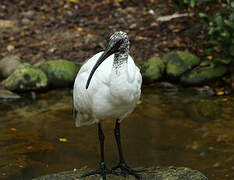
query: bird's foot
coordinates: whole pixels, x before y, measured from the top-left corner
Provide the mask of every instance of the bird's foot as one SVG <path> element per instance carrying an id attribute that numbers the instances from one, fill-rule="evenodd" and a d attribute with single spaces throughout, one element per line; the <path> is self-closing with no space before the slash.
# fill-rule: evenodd
<path id="1" fill-rule="evenodd" d="M 105 163 L 103 162 L 101 163 L 100 164 L 100 168 L 96 170 L 89 172 L 81 176 L 81 178 L 85 178 L 85 177 L 93 175 L 97 175 L 97 174 L 101 175 L 103 180 L 106 180 L 106 175 L 109 174 L 119 175 L 121 174 L 111 169 L 106 168 Z"/>
<path id="2" fill-rule="evenodd" d="M 120 169 L 121 170 L 120 175 L 124 176 L 125 178 L 127 174 L 129 174 L 135 176 L 136 179 L 141 179 L 141 176 L 138 174 L 136 174 L 142 172 L 145 170 L 136 170 L 132 169 L 129 167 L 128 166 L 125 162 L 120 163 L 122 162 L 120 162 L 117 166 L 112 168 L 112 170 Z"/>

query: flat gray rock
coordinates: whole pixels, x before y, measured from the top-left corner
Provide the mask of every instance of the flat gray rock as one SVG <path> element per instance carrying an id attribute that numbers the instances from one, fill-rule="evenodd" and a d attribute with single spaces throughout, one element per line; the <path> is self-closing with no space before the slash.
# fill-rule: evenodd
<path id="1" fill-rule="evenodd" d="M 152 167 L 150 168 L 146 168 L 144 172 L 139 174 L 141 174 L 141 179 L 144 180 L 208 180 L 208 178 L 200 172 L 199 171 L 184 167 L 170 167 L 164 168 L 156 167 Z M 59 173 L 43 176 L 33 179 L 34 180 L 81 180 L 80 176 L 84 174 L 90 170 L 77 170 L 75 171 L 61 172 Z M 127 176 L 126 178 L 121 176 L 112 175 L 108 175 L 106 180 L 135 180 L 135 176 Z M 82 179 L 87 180 L 100 180 L 101 176 L 97 175 L 93 175 Z"/>

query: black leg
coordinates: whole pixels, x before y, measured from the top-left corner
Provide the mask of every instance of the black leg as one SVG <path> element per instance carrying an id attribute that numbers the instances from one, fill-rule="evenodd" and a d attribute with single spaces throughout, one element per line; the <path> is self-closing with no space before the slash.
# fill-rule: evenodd
<path id="1" fill-rule="evenodd" d="M 119 163 L 116 167 L 112 168 L 112 170 L 116 170 L 116 169 L 120 168 L 121 172 L 121 175 L 126 176 L 126 174 L 130 174 L 136 177 L 136 179 L 140 179 L 140 176 L 136 173 L 141 172 L 143 171 L 141 170 L 134 170 L 128 167 L 128 165 L 126 164 L 123 156 L 121 143 L 120 138 L 120 124 L 118 119 L 117 118 L 114 131 L 115 133 L 115 137 L 118 148 L 119 154 L 119 158 L 120 162 Z"/>
<path id="2" fill-rule="evenodd" d="M 118 119 L 117 118 L 114 131 L 115 135 L 115 137 L 118 148 L 119 155 L 120 163 L 124 163 L 124 159 L 123 156 L 121 143 L 120 138 L 120 124 Z"/>
<path id="3" fill-rule="evenodd" d="M 104 134 L 102 130 L 101 123 L 98 123 L 98 133 L 100 145 L 100 149 L 101 155 L 100 164 L 104 164 L 104 138 L 105 140 Z"/>
<path id="4" fill-rule="evenodd" d="M 103 180 L 106 180 L 106 175 L 109 174 L 113 174 L 118 175 L 120 174 L 110 169 L 106 168 L 104 157 L 104 138 L 105 140 L 104 134 L 102 130 L 101 123 L 98 123 L 98 133 L 100 145 L 101 158 L 100 161 L 100 168 L 96 170 L 90 172 L 81 176 L 82 178 L 93 175 L 100 174 L 102 176 Z"/>

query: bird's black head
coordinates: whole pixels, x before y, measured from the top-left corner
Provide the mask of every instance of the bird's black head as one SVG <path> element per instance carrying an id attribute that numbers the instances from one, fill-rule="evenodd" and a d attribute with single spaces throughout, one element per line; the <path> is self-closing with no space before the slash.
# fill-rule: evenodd
<path id="1" fill-rule="evenodd" d="M 119 32 L 115 32 L 110 38 L 110 40 L 108 46 L 109 47 L 114 47 L 116 51 L 115 52 L 115 53 L 120 52 L 125 52 L 127 51 L 128 53 L 129 49 L 129 43 L 130 45 L 128 37 L 126 33 L 121 31 L 117 31 Z"/>
<path id="2" fill-rule="evenodd" d="M 88 89 L 89 85 L 93 75 L 96 70 L 104 60 L 108 58 L 111 55 L 116 53 L 120 53 L 129 52 L 129 43 L 130 45 L 127 34 L 125 32 L 119 31 L 120 32 L 115 32 L 110 38 L 110 40 L 106 49 L 103 53 L 99 58 L 91 71 L 86 84 L 86 89 Z"/>

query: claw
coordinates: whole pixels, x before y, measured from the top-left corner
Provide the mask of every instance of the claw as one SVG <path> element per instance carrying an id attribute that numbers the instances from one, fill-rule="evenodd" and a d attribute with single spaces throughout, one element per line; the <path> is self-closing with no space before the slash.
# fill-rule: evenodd
<path id="1" fill-rule="evenodd" d="M 87 173 L 81 176 L 81 178 L 84 178 L 88 176 L 95 175 L 101 175 L 103 180 L 106 180 L 106 175 L 109 174 L 120 175 L 120 173 L 115 171 L 111 169 L 105 168 L 107 167 L 103 164 L 100 165 L 102 166 L 98 169 Z"/>
<path id="2" fill-rule="evenodd" d="M 115 170 L 119 168 L 121 170 L 120 175 L 124 176 L 125 178 L 127 173 L 128 174 L 135 176 L 136 179 L 140 180 L 141 178 L 142 177 L 138 174 L 137 173 L 145 171 L 143 170 L 136 170 L 129 168 L 127 164 L 125 163 L 119 163 L 118 165 L 112 168 L 112 170 Z"/>

